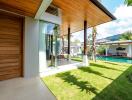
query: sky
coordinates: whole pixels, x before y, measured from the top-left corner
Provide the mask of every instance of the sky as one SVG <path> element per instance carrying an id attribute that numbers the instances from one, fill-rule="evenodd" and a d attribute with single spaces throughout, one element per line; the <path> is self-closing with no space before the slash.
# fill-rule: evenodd
<path id="1" fill-rule="evenodd" d="M 106 38 L 104 37 L 112 36 L 117 34 L 121 34 L 127 31 L 131 31 L 132 29 L 132 6 L 129 6 L 129 7 L 124 4 L 124 0 L 102 0 L 102 4 L 118 19 L 114 21 L 113 21 L 97 26 L 97 30 L 98 36 L 97 34 L 97 39 Z M 74 39 L 79 39 L 82 43 L 83 41 L 83 31 L 78 32 L 74 33 L 72 35 L 72 41 L 76 40 Z M 92 33 L 92 30 L 90 29 L 87 30 L 89 35 L 89 33 Z"/>

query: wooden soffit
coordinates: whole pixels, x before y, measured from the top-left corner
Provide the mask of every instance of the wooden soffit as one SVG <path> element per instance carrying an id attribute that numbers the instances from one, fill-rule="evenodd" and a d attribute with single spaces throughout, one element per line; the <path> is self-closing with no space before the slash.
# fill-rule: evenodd
<path id="1" fill-rule="evenodd" d="M 19 14 L 25 16 L 27 16 L 34 17 L 41 4 L 42 0 L 0 0 L 0 8 L 1 10 L 5 10 L 11 12 L 15 12 L 13 13 Z"/>
<path id="2" fill-rule="evenodd" d="M 84 20 L 87 20 L 88 26 L 88 28 L 91 27 L 111 21 L 114 19 L 115 19 L 113 15 L 109 12 L 108 11 L 105 7 L 101 5 L 101 3 L 96 0 L 53 0 L 53 5 L 54 5 L 61 9 L 62 11 L 62 18 L 61 33 L 62 35 L 66 35 L 68 32 L 68 27 L 72 28 L 71 29 L 71 33 L 72 33 L 83 30 L 84 28 Z"/>

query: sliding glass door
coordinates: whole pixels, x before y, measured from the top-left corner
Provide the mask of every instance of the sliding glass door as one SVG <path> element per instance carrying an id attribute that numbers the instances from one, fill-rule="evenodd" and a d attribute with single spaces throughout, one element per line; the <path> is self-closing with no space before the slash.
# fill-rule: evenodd
<path id="1" fill-rule="evenodd" d="M 58 25 L 51 23 L 43 21 L 40 21 L 40 41 L 39 39 L 40 43 L 39 42 L 40 46 L 40 55 L 39 53 L 40 59 L 40 65 L 45 66 L 49 66 L 48 67 L 52 66 L 56 66 L 57 60 L 57 50 L 58 52 L 57 48 L 59 47 L 57 47 L 58 31 Z M 43 62 L 45 62 L 45 65 L 44 64 Z"/>
<path id="2" fill-rule="evenodd" d="M 45 34 L 46 50 L 46 59 L 48 66 L 54 66 L 55 56 L 54 58 L 53 49 L 54 51 L 53 44 L 54 46 L 53 41 L 53 34 Z"/>

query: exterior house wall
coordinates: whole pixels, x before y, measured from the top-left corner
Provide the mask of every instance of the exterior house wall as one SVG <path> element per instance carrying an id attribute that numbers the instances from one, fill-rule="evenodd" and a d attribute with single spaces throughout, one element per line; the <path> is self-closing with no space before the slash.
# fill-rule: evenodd
<path id="1" fill-rule="evenodd" d="M 110 45 L 108 51 L 108 53 L 112 54 L 116 54 L 116 50 L 117 46 L 113 45 Z"/>
<path id="2" fill-rule="evenodd" d="M 71 46 L 70 52 L 71 56 L 75 56 L 79 54 L 82 54 L 81 49 L 79 46 L 73 46 L 72 48 Z"/>
<path id="3" fill-rule="evenodd" d="M 45 12 L 40 18 L 40 20 L 42 20 L 54 23 L 60 25 L 61 25 L 62 21 L 61 16 L 61 11 L 59 9 L 59 16 L 56 16 Z"/>
<path id="4" fill-rule="evenodd" d="M 126 53 L 128 57 L 128 49 L 128 45 L 110 45 L 108 50 L 108 54 L 116 55 L 117 53 L 116 47 L 117 48 L 120 47 L 125 48 L 126 48 L 126 49 L 122 51 L 118 51 L 118 52 L 125 53 Z"/>
<path id="5" fill-rule="evenodd" d="M 25 32 L 24 49 L 24 77 L 34 77 L 39 76 L 40 71 L 41 73 L 47 68 L 46 57 L 45 39 L 45 35 L 43 31 L 44 31 L 44 25 L 38 20 L 28 17 L 26 17 L 25 20 Z M 43 20 L 58 24 L 61 24 L 61 20 L 60 18 L 53 15 L 47 13 L 43 16 L 41 16 L 41 20 Z"/>
<path id="6" fill-rule="evenodd" d="M 39 76 L 39 48 L 38 50 L 39 44 L 39 21 L 37 20 L 31 19 L 33 18 L 26 17 L 25 20 L 25 34 L 24 38 L 25 36 L 24 45 L 24 77 L 26 78 L 30 77 L 34 77 Z"/>

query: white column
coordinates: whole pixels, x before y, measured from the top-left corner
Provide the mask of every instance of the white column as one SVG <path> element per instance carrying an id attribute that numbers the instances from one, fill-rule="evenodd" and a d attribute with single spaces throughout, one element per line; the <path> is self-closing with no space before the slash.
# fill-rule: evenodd
<path id="1" fill-rule="evenodd" d="M 131 58 L 132 58 L 132 44 L 129 44 L 128 47 L 128 52 L 127 56 Z"/>
<path id="2" fill-rule="evenodd" d="M 108 56 L 108 48 L 106 46 L 105 52 L 105 56 Z"/>
<path id="3" fill-rule="evenodd" d="M 89 66 L 89 61 L 87 55 L 83 55 L 83 66 Z"/>
<path id="4" fill-rule="evenodd" d="M 31 19 L 33 18 L 26 17 L 25 20 L 25 30 L 24 30 L 25 32 L 24 37 L 25 35 L 24 40 L 24 77 L 26 78 L 30 77 L 34 77 L 39 76 L 39 48 L 38 50 L 39 44 L 38 46 L 39 42 L 38 44 L 39 38 L 39 21 L 37 20 Z"/>

